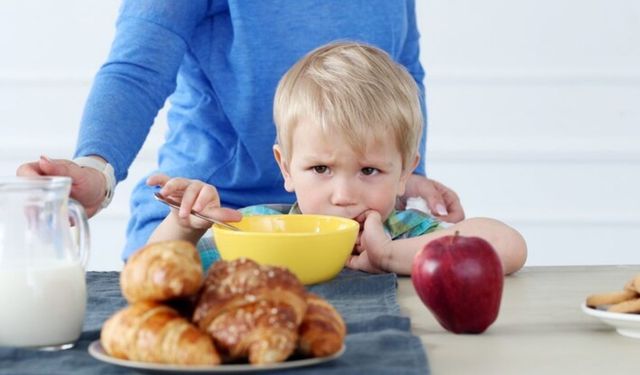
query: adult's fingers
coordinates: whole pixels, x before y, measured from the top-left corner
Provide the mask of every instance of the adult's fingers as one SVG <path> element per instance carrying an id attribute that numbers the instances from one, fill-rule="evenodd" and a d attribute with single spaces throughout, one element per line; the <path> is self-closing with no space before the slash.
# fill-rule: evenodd
<path id="1" fill-rule="evenodd" d="M 452 223 L 456 223 L 461 221 L 465 218 L 465 214 L 459 198 L 457 194 L 451 189 L 441 183 L 434 181 L 436 189 L 439 193 L 446 207 L 447 213 L 446 215 L 442 215 L 440 218 L 444 221 Z"/>
<path id="2" fill-rule="evenodd" d="M 81 179 L 85 178 L 83 169 L 81 167 L 69 160 L 63 159 L 50 159 L 45 156 L 41 156 L 38 162 L 40 170 L 46 175 L 51 176 L 67 176 L 72 178 L 76 182 Z"/>
<path id="3" fill-rule="evenodd" d="M 16 176 L 29 177 L 38 176 L 42 176 L 44 172 L 41 171 L 39 167 L 39 163 L 37 162 L 29 162 L 21 165 L 16 169 Z"/>
<path id="4" fill-rule="evenodd" d="M 50 159 L 45 156 L 41 156 L 39 160 L 37 161 L 25 163 L 19 166 L 16 171 L 16 176 L 67 176 L 71 177 L 68 164 L 76 165 L 69 160 L 62 159 L 54 160 Z"/>
<path id="5" fill-rule="evenodd" d="M 435 183 L 432 181 L 428 184 L 422 184 L 419 189 L 420 195 L 427 203 L 427 207 L 428 206 L 431 213 L 441 218 L 445 217 L 450 214 L 447 209 L 446 203 L 442 194 L 436 187 Z"/>
<path id="6" fill-rule="evenodd" d="M 64 159 L 51 159 L 45 156 L 41 156 L 39 160 L 21 165 L 15 173 L 19 176 L 64 176 L 71 177 L 72 181 L 70 196 L 75 199 L 84 206 L 86 212 L 89 217 L 93 216 L 98 210 L 104 198 L 104 193 L 106 185 L 105 177 L 100 172 L 90 168 L 83 168 L 77 165 L 70 160 Z"/>
<path id="7" fill-rule="evenodd" d="M 405 195 L 400 203 L 400 207 L 404 202 L 406 206 L 406 199 L 409 197 L 419 197 L 426 201 L 428 207 L 432 214 L 441 217 L 449 214 L 447 210 L 446 203 L 441 193 L 436 187 L 436 181 L 429 179 L 424 176 L 416 175 L 411 175 L 407 181 Z"/>
<path id="8" fill-rule="evenodd" d="M 417 192 L 419 196 L 426 200 L 429 211 L 439 219 L 446 222 L 455 223 L 464 219 L 465 215 L 459 197 L 453 190 L 441 183 L 435 180 L 425 178 L 417 184 Z"/>

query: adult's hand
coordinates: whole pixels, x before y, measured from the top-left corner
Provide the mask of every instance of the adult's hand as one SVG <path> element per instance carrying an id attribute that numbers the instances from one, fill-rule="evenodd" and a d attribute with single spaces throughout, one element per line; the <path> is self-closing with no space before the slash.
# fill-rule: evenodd
<path id="1" fill-rule="evenodd" d="M 16 172 L 16 176 L 67 176 L 72 178 L 72 184 L 70 196 L 83 205 L 88 216 L 90 217 L 96 214 L 100 208 L 105 196 L 107 182 L 105 176 L 100 172 L 92 168 L 83 168 L 74 163 L 70 160 L 62 159 L 50 159 L 42 155 L 38 161 L 26 163 L 19 166 Z"/>
<path id="2" fill-rule="evenodd" d="M 420 197 L 425 200 L 430 211 L 440 220 L 451 223 L 456 223 L 462 221 L 465 217 L 464 211 L 460 202 L 458 195 L 451 189 L 439 182 L 420 175 L 412 174 L 407 181 L 405 194 L 402 198 L 400 203 L 405 206 L 407 197 Z"/>

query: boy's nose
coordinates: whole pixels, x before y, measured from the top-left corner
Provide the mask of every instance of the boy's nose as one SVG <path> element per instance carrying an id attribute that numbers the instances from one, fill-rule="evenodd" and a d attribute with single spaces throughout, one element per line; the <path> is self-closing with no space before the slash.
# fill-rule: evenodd
<path id="1" fill-rule="evenodd" d="M 352 205 L 356 203 L 357 199 L 357 187 L 353 183 L 348 180 L 342 180 L 335 183 L 332 195 L 332 204 L 338 206 L 343 206 Z"/>

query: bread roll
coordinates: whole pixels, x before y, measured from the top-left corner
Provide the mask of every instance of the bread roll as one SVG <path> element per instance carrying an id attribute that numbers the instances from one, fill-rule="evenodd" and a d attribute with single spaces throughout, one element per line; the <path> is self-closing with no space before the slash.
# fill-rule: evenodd
<path id="1" fill-rule="evenodd" d="M 188 297 L 197 294 L 203 282 L 203 272 L 199 255 L 194 245 L 188 241 L 166 241 L 149 244 L 134 253 L 127 262 L 120 276 L 121 290 L 126 300 L 130 303 L 145 301 L 165 301 L 175 298 Z"/>
<path id="2" fill-rule="evenodd" d="M 210 337 L 181 316 L 174 310 L 167 306 L 156 302 L 139 302 L 128 306 L 117 312 L 104 323 L 101 333 L 101 343 L 106 352 L 113 357 L 135 361 L 172 364 L 195 365 L 218 365 L 221 361 Z"/>

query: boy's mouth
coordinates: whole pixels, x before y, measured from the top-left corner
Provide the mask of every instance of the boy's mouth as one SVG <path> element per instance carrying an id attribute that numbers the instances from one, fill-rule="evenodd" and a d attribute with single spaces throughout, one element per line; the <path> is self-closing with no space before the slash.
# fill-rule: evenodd
<path id="1" fill-rule="evenodd" d="M 362 210 L 355 213 L 352 211 L 340 210 L 336 210 L 334 211 L 325 213 L 325 215 L 331 216 L 335 216 L 345 218 L 351 219 L 357 221 L 358 221 L 358 217 L 362 214 Z"/>

